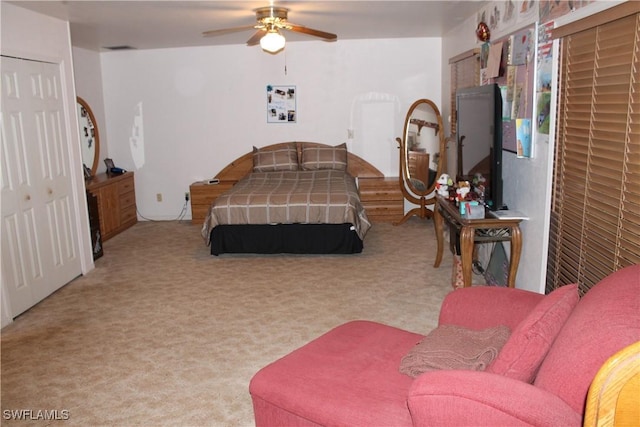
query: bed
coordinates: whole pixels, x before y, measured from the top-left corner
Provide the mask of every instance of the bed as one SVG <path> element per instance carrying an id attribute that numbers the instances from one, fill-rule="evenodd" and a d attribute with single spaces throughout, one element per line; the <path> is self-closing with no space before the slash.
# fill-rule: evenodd
<path id="1" fill-rule="evenodd" d="M 360 199 L 357 187 L 357 177 L 383 177 L 382 173 L 363 159 L 347 151 L 345 143 L 335 146 L 312 142 L 285 142 L 257 148 L 235 160 L 215 176 L 218 180 L 226 182 L 233 181 L 235 185 L 217 197 L 210 207 L 202 228 L 202 235 L 214 256 L 226 253 L 274 253 L 339 254 L 358 253 L 362 251 L 364 238 L 371 225 Z"/>

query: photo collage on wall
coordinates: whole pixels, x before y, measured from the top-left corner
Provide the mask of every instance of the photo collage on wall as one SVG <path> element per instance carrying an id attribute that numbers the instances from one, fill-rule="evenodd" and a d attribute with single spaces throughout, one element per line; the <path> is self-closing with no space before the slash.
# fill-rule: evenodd
<path id="1" fill-rule="evenodd" d="M 496 83 L 500 86 L 502 100 L 503 142 L 503 149 L 515 153 L 518 157 L 527 158 L 532 157 L 532 127 L 531 120 L 533 107 L 534 83 L 533 61 L 535 53 L 535 33 L 534 26 L 529 26 L 509 35 L 488 43 L 483 44 L 480 57 L 481 67 L 482 84 Z"/>
<path id="2" fill-rule="evenodd" d="M 534 158 L 534 143 L 549 142 L 552 83 L 553 45 L 550 32 L 554 27 L 554 20 L 591 4 L 594 0 L 498 0 L 487 3 L 477 15 L 477 24 L 484 22 L 492 35 L 499 34 L 481 45 L 481 66 L 480 85 L 496 82 L 501 88 L 503 100 L 503 149 L 516 153 L 518 158 Z M 534 65 L 537 70 L 535 80 L 533 75 Z"/>
<path id="3" fill-rule="evenodd" d="M 297 99 L 296 88 L 295 86 L 283 86 L 267 85 L 267 123 L 295 123 L 297 119 L 296 103 Z"/>

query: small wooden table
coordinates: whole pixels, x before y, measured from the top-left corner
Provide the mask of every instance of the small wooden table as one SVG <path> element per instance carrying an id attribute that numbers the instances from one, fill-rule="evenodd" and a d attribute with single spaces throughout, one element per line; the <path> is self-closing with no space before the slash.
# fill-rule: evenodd
<path id="1" fill-rule="evenodd" d="M 463 273 L 464 286 L 469 287 L 472 283 L 472 262 L 474 242 L 505 241 L 510 241 L 510 262 L 507 283 L 510 288 L 514 287 L 522 246 L 522 238 L 519 225 L 522 219 L 498 219 L 494 217 L 486 210 L 484 219 L 466 219 L 460 214 L 459 209 L 454 203 L 437 194 L 434 210 L 434 223 L 437 241 L 437 253 L 433 268 L 438 268 L 442 260 L 443 252 L 443 225 L 445 221 L 460 231 L 460 241 L 461 261 Z"/>

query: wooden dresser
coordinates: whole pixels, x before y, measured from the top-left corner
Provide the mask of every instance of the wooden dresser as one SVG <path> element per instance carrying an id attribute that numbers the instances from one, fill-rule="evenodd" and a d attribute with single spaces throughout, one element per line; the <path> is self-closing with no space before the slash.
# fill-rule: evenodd
<path id="1" fill-rule="evenodd" d="M 133 172 L 127 172 L 121 175 L 108 175 L 104 173 L 98 174 L 86 183 L 86 190 L 97 197 L 98 205 L 100 229 L 103 241 L 107 240 L 128 228 L 137 223 L 136 201 L 135 196 L 134 176 Z"/>
<path id="2" fill-rule="evenodd" d="M 429 164 L 430 154 L 425 152 L 413 151 L 409 151 L 408 156 L 408 167 L 410 176 L 415 179 L 419 180 L 427 186 L 430 181 L 429 178 Z"/>
<path id="3" fill-rule="evenodd" d="M 383 177 L 381 178 L 359 178 L 358 181 L 360 196 L 367 213 L 368 218 L 373 222 L 396 222 L 402 219 L 404 212 L 404 201 L 400 186 L 398 177 Z"/>
<path id="4" fill-rule="evenodd" d="M 195 182 L 190 186 L 190 193 L 192 217 L 192 224 L 199 225 L 203 224 L 209 209 L 214 200 L 221 194 L 232 187 L 238 181 L 234 180 L 229 180 L 225 181 L 221 181 L 217 184 L 210 184 L 201 181 Z"/>

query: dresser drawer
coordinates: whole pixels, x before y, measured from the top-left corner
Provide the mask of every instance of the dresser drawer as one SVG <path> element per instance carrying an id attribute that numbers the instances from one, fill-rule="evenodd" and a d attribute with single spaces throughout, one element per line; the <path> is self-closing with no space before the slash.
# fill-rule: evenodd
<path id="1" fill-rule="evenodd" d="M 121 192 L 119 199 L 121 209 L 128 207 L 133 205 L 135 208 L 135 192 L 133 191 L 129 191 L 129 192 L 122 194 Z"/>
<path id="2" fill-rule="evenodd" d="M 135 204 L 125 207 L 121 207 L 120 214 L 120 221 L 121 225 L 137 222 L 137 215 L 136 208 Z"/>
<path id="3" fill-rule="evenodd" d="M 391 210 L 395 212 L 403 212 L 403 204 L 399 203 L 396 201 L 387 201 L 381 200 L 379 201 L 374 201 L 368 202 L 363 204 L 368 212 L 373 210 L 380 211 L 389 211 Z"/>
<path id="4" fill-rule="evenodd" d="M 118 183 L 118 190 L 120 194 L 130 192 L 134 190 L 134 185 L 133 176 L 131 176 L 119 182 Z"/>
<path id="5" fill-rule="evenodd" d="M 368 201 L 392 201 L 397 202 L 402 200 L 402 194 L 397 191 L 384 191 L 380 190 L 380 191 L 361 193 L 360 197 L 363 202 Z"/>

